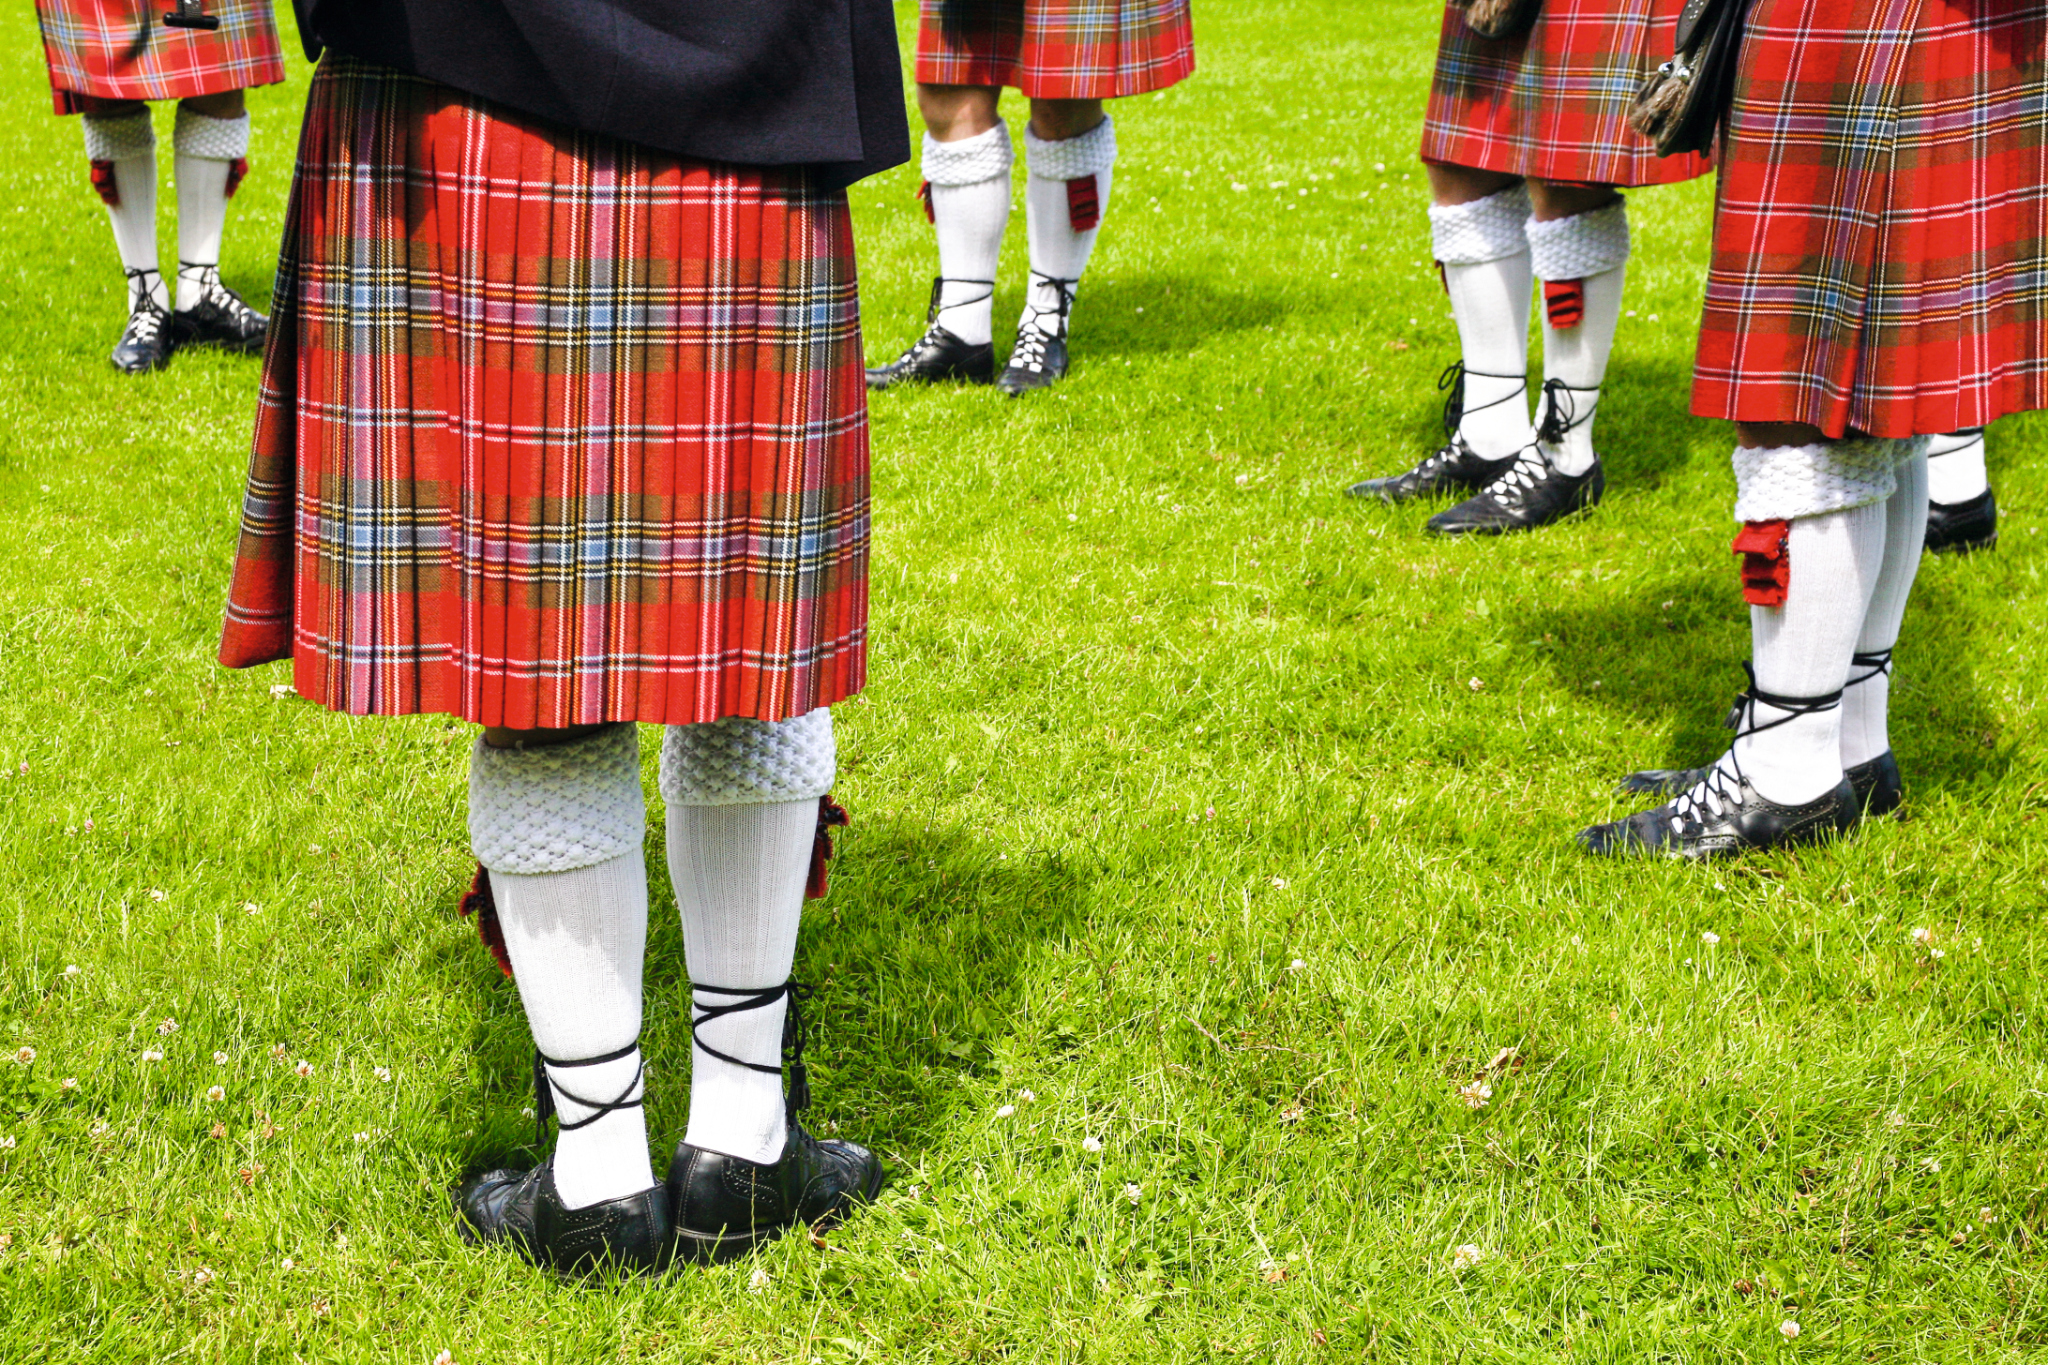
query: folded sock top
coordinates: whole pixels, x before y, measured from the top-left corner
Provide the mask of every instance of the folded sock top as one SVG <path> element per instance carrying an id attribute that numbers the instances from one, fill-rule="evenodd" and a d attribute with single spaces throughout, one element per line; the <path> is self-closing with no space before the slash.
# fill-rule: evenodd
<path id="1" fill-rule="evenodd" d="M 1525 225 L 1531 210 L 1526 185 L 1519 183 L 1483 199 L 1455 205 L 1432 205 L 1429 210 L 1435 259 L 1446 265 L 1473 265 L 1504 259 L 1529 249 Z"/>
<path id="2" fill-rule="evenodd" d="M 1738 488 L 1734 517 L 1743 522 L 1785 520 L 1823 515 L 1877 503 L 1889 498 L 1897 487 L 1896 466 L 1923 450 L 1925 437 L 1900 440 L 1861 437 L 1805 446 L 1737 448 L 1732 459 Z"/>
<path id="3" fill-rule="evenodd" d="M 1625 264 L 1630 254 L 1630 234 L 1625 202 L 1617 203 L 1561 219 L 1542 221 L 1529 217 L 1524 230 L 1531 250 L 1533 274 L 1546 281 L 1577 280 L 1604 273 Z"/>
<path id="4" fill-rule="evenodd" d="M 1027 165 L 1033 175 L 1052 180 L 1065 181 L 1079 179 L 1106 171 L 1114 164 L 1117 152 L 1113 119 L 1106 114 L 1101 123 L 1088 131 L 1069 138 L 1054 140 L 1041 139 L 1026 125 L 1024 140 Z"/>
<path id="5" fill-rule="evenodd" d="M 774 723 L 732 716 L 715 722 L 668 727 L 663 743 L 659 784 L 665 799 L 676 805 L 711 806 L 762 804 L 814 799 L 828 793 L 836 776 L 836 750 L 829 709 L 824 707 Z"/>
<path id="6" fill-rule="evenodd" d="M 182 103 L 178 108 L 174 128 L 174 149 L 180 154 L 209 160 L 234 161 L 247 156 L 251 121 L 246 113 L 232 119 L 221 119 L 198 113 Z"/>
<path id="7" fill-rule="evenodd" d="M 149 154 L 155 149 L 156 141 L 150 116 L 146 110 L 129 115 L 109 116 L 86 114 L 81 121 L 88 158 L 97 161 L 111 161 Z"/>
<path id="8" fill-rule="evenodd" d="M 490 871 L 527 875 L 564 872 L 605 862 L 642 845 L 646 817 L 639 775 L 637 727 L 624 722 L 574 742 L 533 749 L 497 749 L 477 740 L 470 766 L 469 827 L 475 856 Z"/>
<path id="9" fill-rule="evenodd" d="M 1013 152 L 1006 123 L 999 118 L 991 129 L 972 137 L 949 142 L 938 141 L 928 132 L 923 136 L 921 170 L 924 179 L 932 185 L 947 186 L 977 184 L 990 179 L 1009 176 L 1013 162 Z"/>

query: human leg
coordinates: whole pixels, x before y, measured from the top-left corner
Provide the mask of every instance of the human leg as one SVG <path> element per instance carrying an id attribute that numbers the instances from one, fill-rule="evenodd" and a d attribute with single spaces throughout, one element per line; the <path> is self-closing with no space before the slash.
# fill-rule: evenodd
<path id="1" fill-rule="evenodd" d="M 1108 209 L 1116 150 L 1114 122 L 1103 110 L 1102 101 L 1033 99 L 1031 120 L 1024 136 L 1028 174 L 1025 199 L 1030 260 L 1030 279 L 1013 353 L 997 385 L 1015 397 L 1049 385 L 1065 375 L 1068 365 L 1068 325 L 1076 294 Z"/>
<path id="2" fill-rule="evenodd" d="M 156 141 L 147 105 L 137 101 L 99 101 L 81 119 L 93 186 L 105 204 L 127 282 L 129 320 L 111 358 L 115 367 L 131 374 L 161 368 L 169 359 L 173 346 L 166 332 L 169 298 L 159 270 L 156 236 Z"/>
<path id="3" fill-rule="evenodd" d="M 171 325 L 176 345 L 215 344 L 245 353 L 261 349 L 268 321 L 220 281 L 219 263 L 228 203 L 247 168 L 249 121 L 240 90 L 184 100 L 179 104 L 174 134 L 175 166 L 179 214 L 179 260 L 175 310 Z"/>
<path id="4" fill-rule="evenodd" d="M 1925 550 L 1934 553 L 1966 552 L 1996 548 L 1998 510 L 1986 467 L 1986 438 L 1983 429 L 1972 429 L 1930 438 L 1928 454 L 1928 521 L 1925 532 Z"/>

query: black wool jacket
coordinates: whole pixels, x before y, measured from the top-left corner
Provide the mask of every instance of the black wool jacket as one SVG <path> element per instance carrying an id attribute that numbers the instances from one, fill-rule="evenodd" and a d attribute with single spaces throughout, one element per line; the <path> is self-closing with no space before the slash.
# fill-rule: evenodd
<path id="1" fill-rule="evenodd" d="M 321 46 L 448 85 L 552 122 L 710 161 L 765 166 L 810 165 L 831 184 L 844 185 L 907 161 L 910 148 L 891 0 L 294 0 L 309 57 Z"/>

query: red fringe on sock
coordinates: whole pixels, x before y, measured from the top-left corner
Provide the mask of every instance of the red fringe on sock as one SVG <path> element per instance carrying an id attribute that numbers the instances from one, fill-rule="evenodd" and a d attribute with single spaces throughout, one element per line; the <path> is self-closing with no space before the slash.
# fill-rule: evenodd
<path id="1" fill-rule="evenodd" d="M 232 198 L 248 172 L 249 166 L 247 157 L 236 159 L 231 163 L 225 189 L 225 197 Z"/>
<path id="2" fill-rule="evenodd" d="M 500 924 L 487 869 L 479 863 L 470 889 L 459 902 L 459 912 L 463 917 L 475 916 L 479 938 L 490 952 L 506 977 L 511 979 L 513 971 Z"/>
<path id="3" fill-rule="evenodd" d="M 90 180 L 92 187 L 105 204 L 111 207 L 119 207 L 120 198 L 114 162 L 110 160 L 95 159 L 90 162 Z"/>
<path id="4" fill-rule="evenodd" d="M 806 899 L 822 899 L 829 889 L 828 864 L 834 853 L 834 845 L 830 832 L 832 828 L 849 826 L 850 820 L 847 810 L 835 802 L 829 793 L 820 798 L 818 823 L 805 892 Z"/>
<path id="5" fill-rule="evenodd" d="M 935 224 L 936 218 L 931 184 L 927 179 L 920 182 L 917 193 L 922 205 L 923 210 L 928 222 Z"/>
<path id="6" fill-rule="evenodd" d="M 1785 603 L 1789 586 L 1789 563 L 1788 542 L 1790 521 L 1781 520 L 1747 522 L 1731 544 L 1731 552 L 1741 557 L 1740 572 L 1745 600 L 1752 605 L 1778 608 Z"/>
<path id="7" fill-rule="evenodd" d="M 1091 175 L 1065 181 L 1070 226 L 1074 232 L 1082 232 L 1097 228 L 1101 219 L 1097 178 Z"/>
<path id="8" fill-rule="evenodd" d="M 1553 330 L 1567 330 L 1577 327 L 1583 322 L 1585 313 L 1585 294 L 1583 281 L 1575 279 L 1563 281 L 1544 281 L 1544 293 L 1548 323 Z"/>

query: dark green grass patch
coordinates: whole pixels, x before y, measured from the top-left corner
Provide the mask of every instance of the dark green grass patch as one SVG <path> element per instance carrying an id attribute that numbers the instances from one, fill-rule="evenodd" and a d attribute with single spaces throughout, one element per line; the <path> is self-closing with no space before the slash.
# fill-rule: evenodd
<path id="1" fill-rule="evenodd" d="M 1114 205 L 1076 315 L 1073 378 L 1025 403 L 962 389 L 885 395 L 877 404 L 874 685 L 839 714 L 849 831 L 830 900 L 811 906 L 799 970 L 816 983 L 817 1123 L 874 1142 L 893 1168 L 882 1205 L 819 1245 L 799 1236 L 741 1264 L 628 1286 L 568 1286 L 457 1241 L 445 1192 L 485 1161 L 531 1159 L 526 1034 L 515 996 L 451 909 L 466 880 L 463 726 L 335 717 L 212 662 L 251 420 L 255 364 L 197 354 L 139 381 L 109 371 L 121 280 L 72 122 L 51 119 L 31 18 L 8 19 L 0 271 L 0 1074 L 0 1356 L 26 1360 L 596 1361 L 2035 1360 L 2048 1348 L 2044 1316 L 2043 767 L 2043 423 L 2017 419 L 1992 436 L 2005 539 L 1994 555 L 1926 565 L 1901 645 L 1895 739 L 1912 791 L 1907 814 L 1838 847 L 1703 869 L 1587 862 L 1570 834 L 1627 808 L 1609 793 L 1621 771 L 1710 758 L 1748 639 L 1727 553 L 1730 432 L 1684 412 L 1712 186 L 1641 192 L 1625 325 L 1599 427 L 1611 495 L 1592 517 L 1513 542 L 1441 544 L 1420 534 L 1423 511 L 1347 503 L 1346 482 L 1408 465 L 1431 444 L 1453 333 L 1429 261 L 1417 138 L 1437 9 L 1248 0 L 1200 10 L 1201 72 L 1178 90 L 1121 104 Z M 890 355 L 917 332 L 934 260 L 908 167 L 854 189 L 871 355 Z M 232 214 L 225 274 L 255 301 L 266 297 L 305 69 L 256 97 L 255 169 Z M 655 824 L 649 1026 L 656 1142 L 680 1135 L 689 1069 L 681 952 Z M 998 331 L 1022 303 L 1022 214 L 1004 256 Z"/>

